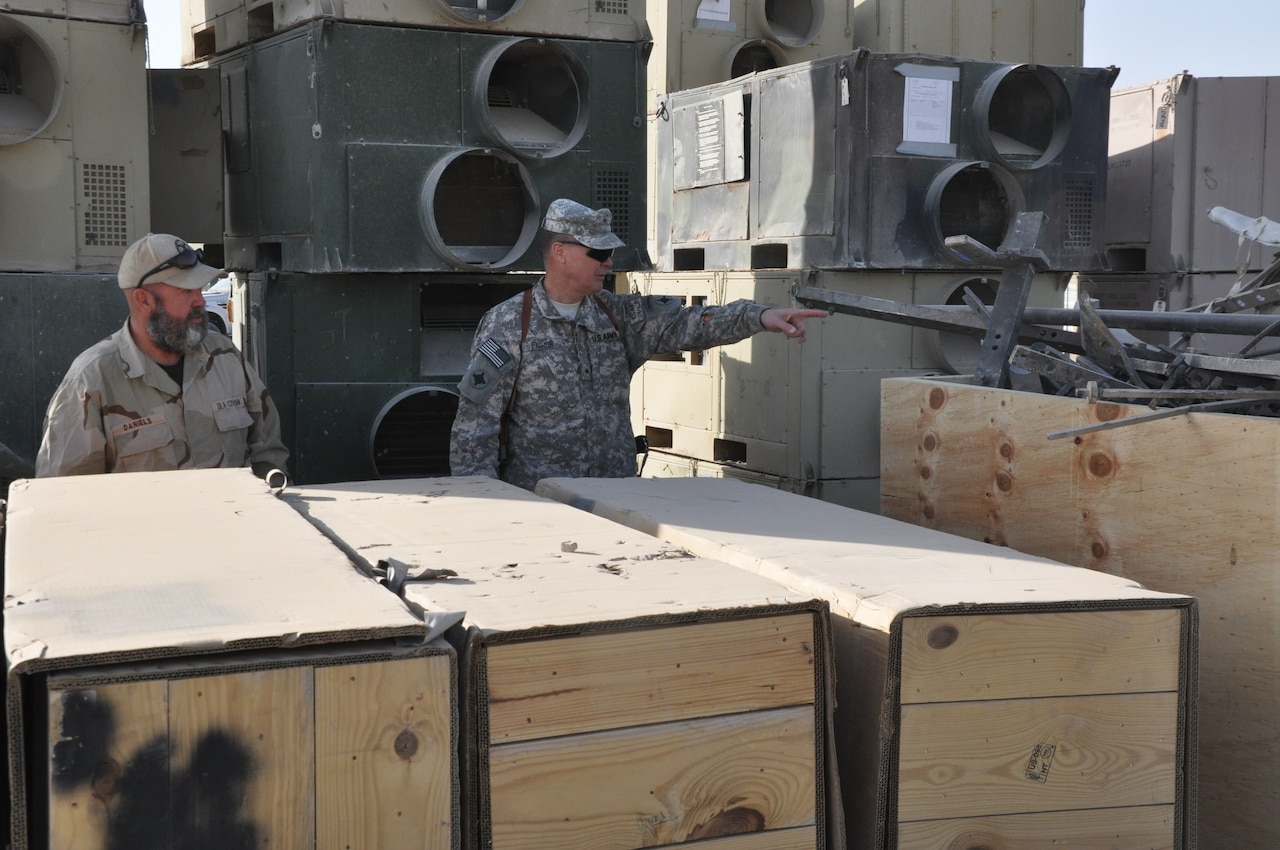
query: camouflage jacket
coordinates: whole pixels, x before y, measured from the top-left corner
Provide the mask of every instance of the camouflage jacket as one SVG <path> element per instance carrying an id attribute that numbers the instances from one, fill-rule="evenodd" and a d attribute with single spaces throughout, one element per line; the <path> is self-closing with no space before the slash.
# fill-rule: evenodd
<path id="1" fill-rule="evenodd" d="M 535 286 L 527 336 L 520 352 L 522 293 L 492 308 L 482 319 L 475 336 L 470 364 L 459 386 L 460 402 L 451 437 L 451 474 L 495 476 L 530 490 L 543 477 L 627 477 L 636 475 L 636 453 L 630 413 L 630 380 L 635 371 L 657 353 L 710 347 L 740 341 L 763 329 L 760 319 L 765 307 L 743 299 L 724 306 L 685 307 L 678 298 L 600 292 L 607 313 L 593 297 L 585 298 L 574 320 L 559 315 L 541 283 Z M 518 377 L 508 428 L 507 463 L 499 474 L 500 423 Z"/>
<path id="2" fill-rule="evenodd" d="M 185 356 L 182 388 L 134 343 L 127 321 L 124 328 L 83 352 L 73 363 L 50 402 L 36 465 L 37 477 L 101 473 L 251 466 L 260 476 L 271 468 L 285 469 L 288 453 L 281 440 L 280 418 L 263 382 L 228 338 L 211 331 L 199 348 Z"/>

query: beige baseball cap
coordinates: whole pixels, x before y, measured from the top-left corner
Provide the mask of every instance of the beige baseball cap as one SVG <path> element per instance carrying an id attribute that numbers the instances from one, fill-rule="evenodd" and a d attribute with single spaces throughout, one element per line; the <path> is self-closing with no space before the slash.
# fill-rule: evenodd
<path id="1" fill-rule="evenodd" d="M 202 263 L 202 252 L 192 248 L 186 241 L 170 234 L 148 234 L 128 248 L 121 261 L 118 273 L 118 282 L 121 289 L 128 290 L 152 283 L 165 283 L 175 287 L 191 290 L 199 289 L 221 275 L 221 271 Z"/>

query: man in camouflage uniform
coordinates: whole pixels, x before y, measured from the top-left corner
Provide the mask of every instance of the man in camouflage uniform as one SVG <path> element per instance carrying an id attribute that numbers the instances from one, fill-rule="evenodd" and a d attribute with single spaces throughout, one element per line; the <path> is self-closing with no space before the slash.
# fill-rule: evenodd
<path id="1" fill-rule="evenodd" d="M 50 402 L 36 465 L 37 477 L 101 473 L 248 466 L 275 485 L 283 483 L 288 453 L 281 440 L 280 418 L 263 382 L 227 337 L 209 332 L 201 288 L 219 275 L 218 270 L 200 262 L 201 256 L 182 240 L 168 234 L 149 234 L 126 250 L 117 277 L 128 304 L 130 314 L 122 329 L 78 355 Z"/>
<path id="2" fill-rule="evenodd" d="M 475 336 L 470 366 L 459 385 L 460 401 L 451 436 L 451 474 L 494 476 L 530 490 L 543 477 L 627 477 L 636 475 L 636 448 L 631 426 L 630 379 L 654 354 L 685 349 L 698 350 L 739 341 L 765 329 L 804 342 L 804 319 L 828 316 L 825 311 L 799 308 L 770 308 L 744 300 L 721 306 L 684 307 L 678 299 L 634 294 L 618 295 L 602 288 L 611 267 L 611 251 L 625 244 L 611 231 L 611 213 L 608 209 L 592 210 L 572 200 L 558 199 L 549 205 L 542 231 L 545 277 L 529 291 L 493 307 L 482 319 Z"/>

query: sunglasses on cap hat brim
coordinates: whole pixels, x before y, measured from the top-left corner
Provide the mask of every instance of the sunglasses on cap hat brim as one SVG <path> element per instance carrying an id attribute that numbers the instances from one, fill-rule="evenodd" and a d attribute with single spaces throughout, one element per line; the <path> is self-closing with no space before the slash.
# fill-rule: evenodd
<path id="1" fill-rule="evenodd" d="M 203 261 L 203 251 L 184 245 L 177 255 L 151 269 L 140 277 L 137 288 L 141 288 L 148 278 L 168 269 L 187 270 L 193 268 Z"/>

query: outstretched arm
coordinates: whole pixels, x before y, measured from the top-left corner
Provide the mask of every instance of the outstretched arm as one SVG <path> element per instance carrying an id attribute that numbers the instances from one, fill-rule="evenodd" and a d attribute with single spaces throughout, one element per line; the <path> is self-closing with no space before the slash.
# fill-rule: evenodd
<path id="1" fill-rule="evenodd" d="M 807 332 L 804 326 L 804 320 L 811 318 L 826 318 L 831 314 L 824 310 L 808 308 L 769 308 L 761 315 L 760 322 L 767 331 L 782 333 L 788 337 L 802 343 L 807 339 Z"/>

